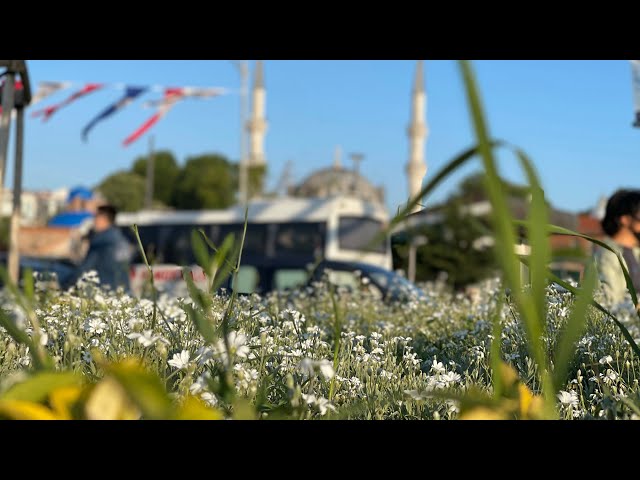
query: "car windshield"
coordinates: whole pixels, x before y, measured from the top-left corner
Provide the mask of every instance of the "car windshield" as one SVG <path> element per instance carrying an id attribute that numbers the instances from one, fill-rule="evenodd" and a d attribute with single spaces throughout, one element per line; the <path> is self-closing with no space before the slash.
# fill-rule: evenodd
<path id="1" fill-rule="evenodd" d="M 386 289 L 391 297 L 401 297 L 424 298 L 425 296 L 424 292 L 414 284 L 403 277 L 394 272 L 381 270 L 376 270 L 368 272 L 372 279 L 382 287 Z"/>

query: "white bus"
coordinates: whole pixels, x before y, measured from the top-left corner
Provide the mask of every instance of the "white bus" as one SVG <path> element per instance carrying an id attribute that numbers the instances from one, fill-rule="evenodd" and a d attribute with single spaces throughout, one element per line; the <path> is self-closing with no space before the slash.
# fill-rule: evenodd
<path id="1" fill-rule="evenodd" d="M 252 291 L 250 284 L 257 284 L 256 267 L 264 266 L 279 267 L 283 270 L 276 273 L 276 283 L 268 286 L 274 289 L 294 286 L 303 280 L 304 266 L 321 260 L 357 262 L 389 269 L 393 268 L 389 236 L 377 243 L 371 242 L 388 223 L 388 213 L 383 206 L 352 197 L 336 196 L 326 198 L 284 198 L 254 201 L 249 203 L 247 231 L 238 282 L 245 285 L 244 290 Z M 182 278 L 181 266 L 191 267 L 193 279 L 198 286 L 207 284 L 202 270 L 197 267 L 191 244 L 191 230 L 203 229 L 214 244 L 218 247 L 229 233 L 234 233 L 237 243 L 241 238 L 244 220 L 244 208 L 240 205 L 223 210 L 187 211 L 142 211 L 134 213 L 120 213 L 116 221 L 136 252 L 131 270 L 131 289 L 138 296 L 148 280 L 148 271 L 142 260 L 137 243 L 130 226 L 136 223 L 145 252 L 153 266 L 154 282 L 159 289 L 182 297 L 186 292 L 186 285 Z"/>

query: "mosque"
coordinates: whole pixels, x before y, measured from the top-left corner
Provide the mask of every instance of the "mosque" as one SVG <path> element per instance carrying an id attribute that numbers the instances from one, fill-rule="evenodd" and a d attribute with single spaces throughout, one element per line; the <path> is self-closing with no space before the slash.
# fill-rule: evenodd
<path id="1" fill-rule="evenodd" d="M 351 170 L 342 165 L 340 148 L 337 147 L 333 165 L 313 172 L 298 184 L 287 188 L 287 193 L 292 196 L 301 197 L 324 197 L 338 194 L 353 195 L 369 201 L 384 205 L 385 197 L 384 186 L 374 186 L 359 170 L 359 162 L 363 157 L 357 154 L 351 155 L 355 165 Z M 407 198 L 413 198 L 420 192 L 427 169 L 425 158 L 425 147 L 428 131 L 426 123 L 426 95 L 424 85 L 423 61 L 419 60 L 417 64 L 411 104 L 410 123 L 407 130 L 409 142 L 409 157 L 405 168 L 408 185 Z M 263 60 L 256 63 L 251 102 L 252 106 L 250 118 L 246 126 L 249 137 L 249 148 L 248 167 L 266 167 L 267 163 L 264 151 L 265 137 L 268 125 L 266 119 L 266 92 Z M 413 211 L 420 210 L 418 205 Z"/>

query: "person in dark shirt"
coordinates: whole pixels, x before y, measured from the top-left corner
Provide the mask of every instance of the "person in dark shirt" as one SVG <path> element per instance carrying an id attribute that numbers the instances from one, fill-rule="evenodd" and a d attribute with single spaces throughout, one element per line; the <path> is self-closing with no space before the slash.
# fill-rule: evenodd
<path id="1" fill-rule="evenodd" d="M 62 282 L 62 287 L 66 289 L 75 284 L 82 274 L 92 270 L 97 271 L 101 285 L 115 290 L 122 285 L 126 292 L 130 292 L 129 273 L 131 253 L 129 244 L 122 233 L 114 224 L 117 211 L 113 205 L 102 205 L 97 208 L 93 231 L 89 238 L 89 248 L 86 256 L 77 269 Z"/>

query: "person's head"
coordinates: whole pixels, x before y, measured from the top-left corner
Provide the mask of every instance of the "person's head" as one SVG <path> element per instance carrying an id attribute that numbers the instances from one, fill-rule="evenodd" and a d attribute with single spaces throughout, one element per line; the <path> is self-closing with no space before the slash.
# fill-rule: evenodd
<path id="1" fill-rule="evenodd" d="M 102 205 L 97 208 L 94 224 L 94 229 L 99 232 L 105 230 L 109 228 L 114 224 L 117 210 L 113 205 Z"/>
<path id="2" fill-rule="evenodd" d="M 640 245 L 640 190 L 622 189 L 614 193 L 609 199 L 606 208 L 605 215 L 601 223 L 604 232 L 610 237 L 626 236 L 630 238 L 632 234 Z"/>

